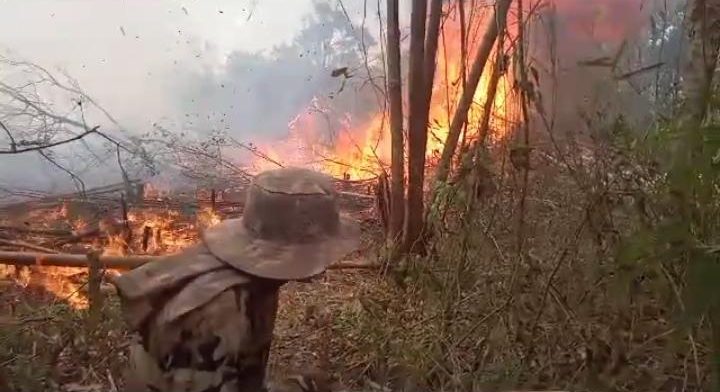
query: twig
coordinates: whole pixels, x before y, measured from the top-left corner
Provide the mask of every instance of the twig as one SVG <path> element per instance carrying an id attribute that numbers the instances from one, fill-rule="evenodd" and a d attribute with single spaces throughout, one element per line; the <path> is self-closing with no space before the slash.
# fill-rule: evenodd
<path id="1" fill-rule="evenodd" d="M 585 217 L 577 229 L 572 244 L 567 245 L 563 250 L 558 259 L 549 277 L 544 289 L 542 299 L 532 326 L 530 330 L 532 334 L 534 334 L 545 307 L 550 288 L 559 269 L 568 255 L 571 247 L 575 248 L 580 238 L 588 219 L 589 214 L 585 214 Z"/>
<path id="2" fill-rule="evenodd" d="M 6 133 L 8 137 L 10 140 L 10 144 L 11 148 L 10 151 L 15 152 L 17 152 L 17 144 L 12 134 L 3 122 L 0 121 L 0 125 Z"/>
<path id="3" fill-rule="evenodd" d="M 66 173 L 70 176 L 82 198 L 87 197 L 85 192 L 86 188 L 84 181 L 78 176 L 70 170 L 60 164 L 54 159 L 43 149 L 36 150 L 40 155 L 54 166 Z"/>
<path id="4" fill-rule="evenodd" d="M 12 231 L 21 233 L 36 234 L 52 235 L 63 236 L 72 235 L 71 231 L 59 229 L 40 229 L 24 227 L 12 226 L 4 226 L 0 225 L 0 231 Z"/>
<path id="5" fill-rule="evenodd" d="M 117 386 L 111 373 L 109 369 L 106 369 L 106 372 L 108 380 L 110 384 L 110 391 L 113 392 L 117 392 L 118 390 Z"/>

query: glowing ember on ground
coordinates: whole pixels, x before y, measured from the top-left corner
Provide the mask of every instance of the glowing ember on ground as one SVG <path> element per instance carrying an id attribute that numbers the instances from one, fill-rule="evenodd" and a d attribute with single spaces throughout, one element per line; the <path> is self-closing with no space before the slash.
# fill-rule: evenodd
<path id="1" fill-rule="evenodd" d="M 97 228 L 99 232 L 80 242 L 71 245 L 72 251 L 59 246 L 58 252 L 82 253 L 93 249 L 102 249 L 103 256 L 118 256 L 136 254 L 164 255 L 179 251 L 197 242 L 199 231 L 217 224 L 223 219 L 212 207 L 202 207 L 193 215 L 184 214 L 176 210 L 153 207 L 132 208 L 128 215 L 127 225 L 112 214 L 106 214 L 98 218 L 88 218 L 77 213 L 83 209 L 72 203 L 66 202 L 55 208 L 28 212 L 25 220 L 32 220 L 38 227 L 70 229 L 69 233 L 93 232 L 92 228 Z M 87 288 L 88 269 L 84 268 L 54 267 L 50 266 L 24 268 L 11 266 L 0 266 L 0 278 L 13 282 L 32 291 L 33 287 L 45 290 L 53 295 L 56 300 L 67 302 L 75 309 L 84 309 L 88 307 Z M 39 243 L 56 241 L 38 238 L 32 240 Z M 128 237 L 127 226 L 132 231 Z M 94 213 L 87 213 L 92 217 Z"/>

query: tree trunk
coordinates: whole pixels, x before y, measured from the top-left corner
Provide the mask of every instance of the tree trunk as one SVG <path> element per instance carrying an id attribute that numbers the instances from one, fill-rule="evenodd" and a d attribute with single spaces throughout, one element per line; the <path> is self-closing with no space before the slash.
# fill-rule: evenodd
<path id="1" fill-rule="evenodd" d="M 512 0 L 498 0 L 496 4 L 496 9 L 491 17 L 490 22 L 481 42 L 468 78 L 467 83 L 453 117 L 437 170 L 435 178 L 436 183 L 443 182 L 447 179 L 458 142 L 459 137 L 462 129 L 467 120 L 469 110 L 483 71 L 496 40 L 498 32 L 505 29 L 508 10 Z"/>
<path id="2" fill-rule="evenodd" d="M 425 44 L 424 77 L 424 99 L 421 111 L 423 115 L 423 122 L 427 131 L 427 126 L 429 119 L 429 109 L 432 96 L 432 88 L 434 84 L 434 79 L 436 67 L 436 59 L 438 44 L 438 39 L 440 28 L 442 12 L 442 0 L 432 0 L 430 10 L 427 33 Z M 427 132 L 424 133 L 427 137 Z"/>
<path id="3" fill-rule="evenodd" d="M 689 58 L 684 71 L 684 78 L 683 91 L 686 97 L 681 114 L 682 118 L 682 124 L 687 127 L 696 128 L 701 124 L 705 117 L 711 92 L 713 75 L 717 64 L 717 60 L 720 49 L 720 5 L 717 0 L 696 0 L 690 2 L 689 23 L 689 30 L 691 34 Z"/>
<path id="4" fill-rule="evenodd" d="M 408 188 L 405 214 L 404 251 L 412 251 L 419 242 L 423 227 L 423 191 L 424 169 L 427 135 L 427 122 L 423 123 L 424 89 L 425 82 L 424 69 L 425 26 L 427 15 L 427 0 L 413 0 L 411 19 L 409 72 L 408 77 L 408 100 L 409 104 L 408 125 Z"/>
<path id="5" fill-rule="evenodd" d="M 481 150 L 484 145 L 489 132 L 490 120 L 493 112 L 493 108 L 498 86 L 500 79 L 505 72 L 507 68 L 503 46 L 504 48 L 504 32 L 500 32 L 497 39 L 496 59 L 493 67 L 493 71 L 488 85 L 488 89 L 483 106 L 483 112 L 480 123 L 476 148 Z M 479 151 L 476 149 L 476 158 Z"/>
<path id="6" fill-rule="evenodd" d="M 387 67 L 389 110 L 389 118 L 391 138 L 391 193 L 388 238 L 394 245 L 402 236 L 403 225 L 405 216 L 404 205 L 405 194 L 404 183 L 404 151 L 403 128 L 402 96 L 401 79 L 399 18 L 398 0 L 387 0 Z"/>

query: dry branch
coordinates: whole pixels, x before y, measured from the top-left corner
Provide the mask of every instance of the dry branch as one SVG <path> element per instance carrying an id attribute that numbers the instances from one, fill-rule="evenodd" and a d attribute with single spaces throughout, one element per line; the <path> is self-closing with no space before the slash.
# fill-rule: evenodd
<path id="1" fill-rule="evenodd" d="M 56 229 L 44 229 L 24 227 L 14 226 L 0 226 L 0 231 L 8 231 L 21 233 L 34 234 L 52 235 L 61 236 L 68 236 L 72 235 L 72 232 L 68 230 Z"/>
<path id="2" fill-rule="evenodd" d="M 45 149 L 49 149 L 57 146 L 77 141 L 91 134 L 98 134 L 99 125 L 92 128 L 74 136 L 69 138 L 54 142 L 46 144 L 38 145 L 31 145 L 30 147 L 22 148 L 17 148 L 17 144 L 13 143 L 9 150 L 0 150 L 0 154 L 18 154 L 33 151 L 40 151 Z"/>
<path id="3" fill-rule="evenodd" d="M 37 245 L 18 240 L 14 241 L 6 240 L 0 238 L 0 245 L 4 245 L 22 248 L 38 251 L 46 253 L 58 253 L 54 250 Z"/>
<path id="4" fill-rule="evenodd" d="M 99 228 L 92 228 L 66 238 L 55 242 L 53 246 L 59 246 L 81 241 L 89 237 L 97 236 L 101 236 L 103 234 Z"/>
<path id="5" fill-rule="evenodd" d="M 476 55 L 468 80 L 457 107 L 452 120 L 440 161 L 436 170 L 435 182 L 444 182 L 447 178 L 450 171 L 452 161 L 458 142 L 461 131 L 467 120 L 468 112 L 473 102 L 474 95 L 480 80 L 487 61 L 500 31 L 504 31 L 506 24 L 506 18 L 510 6 L 511 0 L 502 0 L 497 3 L 496 8 L 490 19 L 490 21 L 480 46 L 477 51 Z M 502 47 L 496 50 L 502 50 Z"/>

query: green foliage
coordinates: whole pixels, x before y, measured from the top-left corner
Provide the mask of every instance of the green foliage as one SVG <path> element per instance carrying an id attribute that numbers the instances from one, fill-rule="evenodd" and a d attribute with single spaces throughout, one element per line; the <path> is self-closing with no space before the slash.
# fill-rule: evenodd
<path id="1" fill-rule="evenodd" d="M 663 289 L 674 294 L 676 308 L 681 310 L 678 327 L 687 331 L 707 316 L 711 319 L 716 318 L 720 308 L 720 247 L 720 142 L 720 124 L 713 123 L 696 129 L 673 126 L 660 127 L 652 136 L 640 142 L 623 133 L 614 135 L 617 141 L 639 155 L 651 156 L 659 164 L 661 180 L 651 185 L 647 192 L 653 214 L 653 221 L 639 222 L 635 232 L 625 238 L 618 250 L 616 261 L 620 280 L 628 290 L 637 279 L 651 274 L 664 277 Z M 720 347 L 712 347 L 716 357 Z M 716 336 L 719 331 L 712 331 Z"/>

